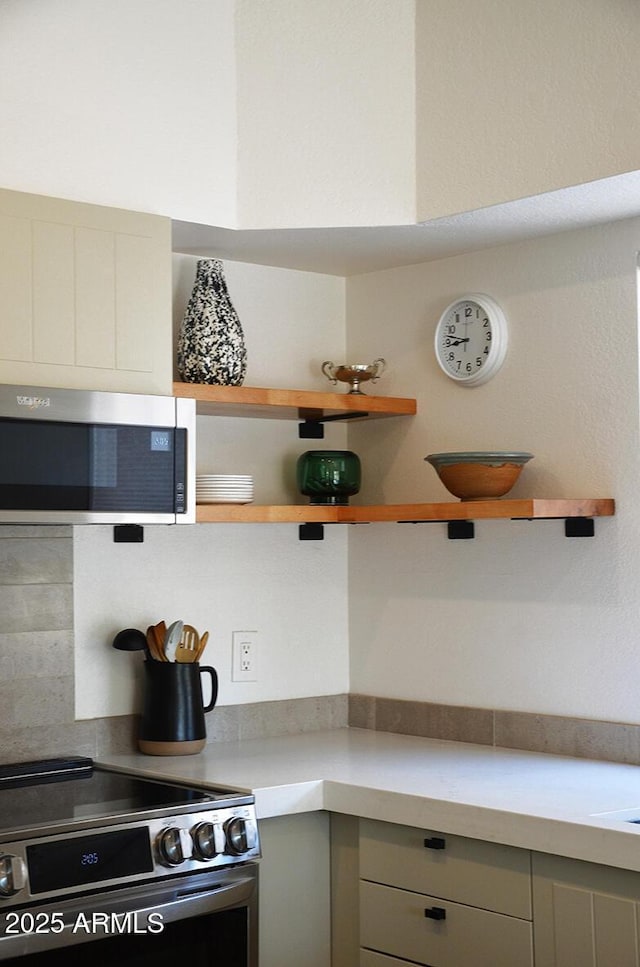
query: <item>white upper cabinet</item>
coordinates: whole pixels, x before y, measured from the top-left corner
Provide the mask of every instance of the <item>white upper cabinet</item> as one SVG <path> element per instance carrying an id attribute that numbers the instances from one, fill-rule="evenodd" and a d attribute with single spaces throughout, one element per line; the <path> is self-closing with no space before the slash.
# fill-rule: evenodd
<path id="1" fill-rule="evenodd" d="M 171 298 L 171 254 L 170 221 L 166 218 L 0 190 L 0 382 L 133 392 L 171 394 L 172 371 Z"/>

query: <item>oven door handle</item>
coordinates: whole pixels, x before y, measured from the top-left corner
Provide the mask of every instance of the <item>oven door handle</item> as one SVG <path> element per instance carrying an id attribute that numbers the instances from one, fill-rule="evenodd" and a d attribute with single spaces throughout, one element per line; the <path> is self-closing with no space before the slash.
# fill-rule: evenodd
<path id="1" fill-rule="evenodd" d="M 194 916 L 200 913 L 211 913 L 242 905 L 251 899 L 256 887 L 255 877 L 246 877 L 229 884 L 219 884 L 215 888 L 208 890 L 197 888 L 177 890 L 174 900 L 160 906 L 156 905 L 148 909 L 155 911 L 165 909 L 171 913 L 175 912 L 177 916 L 171 916 L 171 919 L 180 919 L 186 916 Z M 189 906 L 185 914 L 185 905 Z"/>
<path id="2" fill-rule="evenodd" d="M 0 916 L 0 962 L 9 958 L 134 932 L 154 934 L 161 933 L 165 924 L 251 904 L 255 899 L 257 884 L 257 870 L 242 873 L 239 869 L 230 879 L 228 871 L 219 877 L 209 877 L 206 884 L 194 884 L 189 888 L 189 879 L 142 885 L 117 890 L 108 894 L 85 895 L 61 901 L 51 900 L 44 904 L 7 912 Z"/>

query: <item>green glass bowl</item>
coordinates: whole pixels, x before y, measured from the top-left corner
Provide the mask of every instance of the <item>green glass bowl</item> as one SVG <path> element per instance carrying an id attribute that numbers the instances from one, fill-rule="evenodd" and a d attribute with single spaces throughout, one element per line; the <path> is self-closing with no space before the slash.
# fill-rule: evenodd
<path id="1" fill-rule="evenodd" d="M 296 469 L 297 486 L 301 494 L 310 497 L 310 504 L 327 505 L 348 505 L 349 497 L 359 493 L 361 481 L 361 466 L 359 457 L 350 450 L 313 450 L 303 453 L 298 459 Z"/>

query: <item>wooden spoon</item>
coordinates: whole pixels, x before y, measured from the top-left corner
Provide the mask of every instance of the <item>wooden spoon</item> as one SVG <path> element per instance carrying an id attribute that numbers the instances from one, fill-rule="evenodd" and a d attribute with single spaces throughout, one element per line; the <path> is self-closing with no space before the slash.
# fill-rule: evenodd
<path id="1" fill-rule="evenodd" d="M 200 638 L 196 629 L 192 625 L 185 624 L 183 630 L 182 637 L 177 647 L 175 654 L 175 661 L 182 663 L 189 663 L 197 661 L 196 656 L 200 646 Z"/>
<path id="2" fill-rule="evenodd" d="M 152 627 L 157 652 L 159 660 L 164 661 L 168 660 L 164 652 L 164 648 L 167 630 L 165 622 L 162 621 Z"/>
<path id="3" fill-rule="evenodd" d="M 163 656 L 158 652 L 153 626 L 149 626 L 146 633 L 147 647 L 149 653 L 152 659 L 159 661 L 164 660 Z"/>
<path id="4" fill-rule="evenodd" d="M 196 652 L 195 661 L 199 661 L 206 646 L 209 636 L 209 632 L 207 631 L 202 635 L 199 646 Z"/>

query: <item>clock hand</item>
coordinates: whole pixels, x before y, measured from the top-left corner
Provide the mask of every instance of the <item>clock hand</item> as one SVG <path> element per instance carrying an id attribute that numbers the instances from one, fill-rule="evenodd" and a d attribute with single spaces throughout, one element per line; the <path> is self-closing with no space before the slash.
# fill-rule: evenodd
<path id="1" fill-rule="evenodd" d="M 470 337 L 463 337 L 465 338 L 460 337 L 453 340 L 452 339 L 451 345 L 453 346 L 457 346 L 463 343 L 466 343 L 470 341 Z"/>

